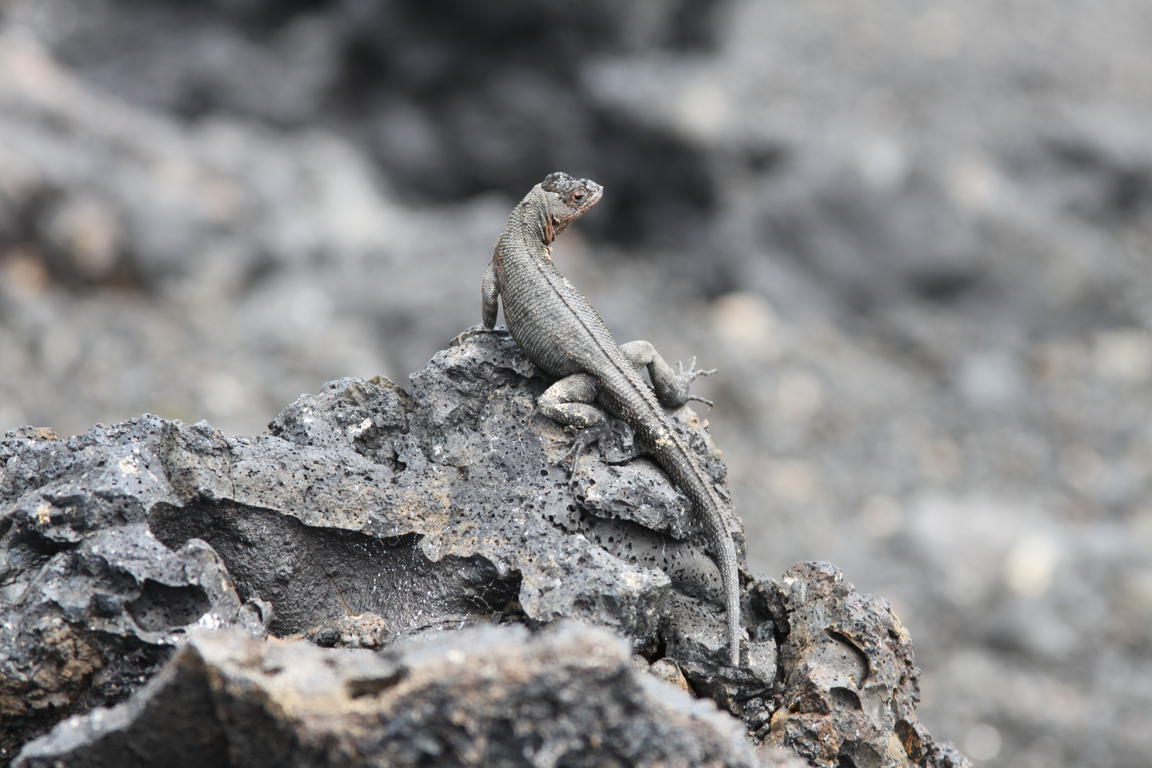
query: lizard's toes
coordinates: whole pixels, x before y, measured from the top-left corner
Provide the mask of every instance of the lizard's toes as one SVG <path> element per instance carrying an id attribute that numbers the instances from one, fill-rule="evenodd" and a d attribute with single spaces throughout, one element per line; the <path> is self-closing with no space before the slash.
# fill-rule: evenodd
<path id="1" fill-rule="evenodd" d="M 570 448 L 554 464 L 565 467 L 571 475 L 575 468 L 578 460 L 585 450 L 598 443 L 605 435 L 605 426 L 601 424 L 584 428 L 566 424 L 563 429 L 572 437 Z"/>
<path id="2" fill-rule="evenodd" d="M 714 375 L 718 369 L 696 369 L 696 357 L 693 356 L 687 367 L 684 366 L 682 362 L 678 362 L 679 373 L 680 377 L 690 382 L 698 377 Z"/>
<path id="3" fill-rule="evenodd" d="M 471 337 L 483 334 L 506 335 L 509 333 L 506 328 L 488 328 L 481 325 L 474 325 L 466 329 L 452 339 L 449 346 L 458 346 Z"/>

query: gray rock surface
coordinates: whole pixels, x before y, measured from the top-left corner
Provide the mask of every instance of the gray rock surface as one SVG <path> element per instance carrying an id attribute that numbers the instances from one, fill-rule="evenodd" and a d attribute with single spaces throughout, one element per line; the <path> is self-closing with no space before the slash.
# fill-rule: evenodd
<path id="1" fill-rule="evenodd" d="M 262 759 L 322 765 L 371 748 L 374 760 L 413 763 L 429 749 L 451 749 L 450 764 L 508 763 L 539 712 L 556 709 L 543 694 L 592 705 L 568 686 L 565 670 L 524 671 L 523 659 L 558 655 L 580 665 L 588 653 L 582 629 L 558 630 L 535 651 L 522 634 L 454 636 L 461 627 L 503 622 L 539 627 L 570 619 L 610 628 L 682 686 L 713 700 L 743 720 L 759 741 L 810 757 L 811 731 L 790 727 L 802 699 L 853 689 L 869 706 L 869 731 L 848 713 L 827 722 L 822 766 L 867 748 L 899 765 L 944 766 L 914 715 L 916 674 L 909 644 L 880 648 L 874 637 L 903 631 L 883 603 L 863 601 L 829 565 L 784 580 L 810 579 L 810 592 L 748 580 L 749 640 L 745 667 L 727 668 L 717 578 L 687 504 L 647 459 L 635 456 L 627 428 L 618 422 L 608 446 L 583 454 L 569 475 L 560 462 L 571 438 L 535 411 L 535 398 L 547 387 L 508 336 L 481 335 L 440 353 L 412 377 L 408 392 L 384 379 L 334 381 L 321 394 L 300 396 L 258 436 L 230 438 L 202 423 L 189 426 L 150 415 L 65 440 L 32 428 L 8 433 L 0 444 L 0 578 L 5 590 L 0 651 L 6 753 L 65 717 L 119 702 L 156 678 L 121 707 L 72 719 L 24 753 L 26 764 L 105 765 L 135 750 L 160 757 L 180 744 L 154 735 L 170 718 L 188 719 L 189 761 L 227 749 L 232 764 L 249 765 L 249 752 L 227 734 L 255 718 L 284 749 Z M 374 730 L 311 688 L 309 666 L 349 657 L 338 648 L 388 649 L 400 641 L 440 672 L 427 671 L 428 686 L 375 716 L 395 721 L 394 742 L 364 742 Z M 282 708 L 270 705 L 252 714 L 256 693 L 222 703 L 204 688 L 232 689 L 230 659 L 249 660 L 265 646 L 245 646 L 237 629 L 254 636 L 309 638 L 315 645 L 270 646 L 284 661 L 250 662 L 256 669 L 294 667 L 299 652 L 301 673 L 280 696 L 316 697 L 314 714 L 268 724 Z M 871 672 L 853 682 L 791 679 L 788 675 L 834 631 L 856 637 Z M 512 656 L 485 677 L 500 696 L 483 704 L 441 689 L 461 682 L 451 668 L 462 647 L 481 660 L 488 641 Z M 607 739 L 623 739 L 657 764 L 664 754 L 712 754 L 711 737 L 686 728 L 691 749 L 671 740 L 656 750 L 640 722 L 602 711 Z M 676 422 L 721 483 L 725 471 L 700 418 L 684 407 Z M 439 705 L 499 721 L 450 737 L 429 726 Z M 591 727 L 577 711 L 531 764 L 553 765 L 572 737 Z M 230 628 L 230 632 L 183 651 L 159 674 L 160 665 L 197 629 Z M 913 757 L 875 751 L 903 729 L 919 738 Z M 516 685 L 527 673 L 538 690 L 505 690 L 494 680 Z M 389 714 L 406 707 L 418 713 L 408 726 Z M 508 715 L 506 703 L 522 695 L 524 714 Z M 741 747 L 721 764 L 744 764 L 748 747 Z M 623 651 L 612 651 L 617 667 L 628 660 Z M 573 684 L 598 684 L 573 672 Z M 354 658 L 382 663 L 367 650 Z M 329 730 L 313 733 L 313 716 Z"/>
<path id="2" fill-rule="evenodd" d="M 169 550 L 149 532 L 145 516 L 162 481 L 153 471 L 165 472 L 130 429 L 97 429 L 66 442 L 41 429 L 9 433 L 0 442 L 0 700 L 0 756 L 8 757 L 24 738 L 72 712 L 120 701 L 156 670 L 191 627 L 231 626 L 262 634 L 269 607 L 258 598 L 243 600 L 219 555 L 202 541 L 195 540 Z M 166 431 L 153 419 L 151 433 L 159 439 Z"/>
<path id="3" fill-rule="evenodd" d="M 785 759 L 757 759 L 738 722 L 719 712 L 709 701 L 697 699 L 633 666 L 627 644 L 603 630 L 562 625 L 531 637 L 522 628 L 495 627 L 434 634 L 379 654 L 366 650 L 321 649 L 300 641 L 257 640 L 230 633 L 198 634 L 174 656 L 170 665 L 126 705 L 63 725 L 47 737 L 28 744 L 15 766 L 123 766 L 128 747 L 143 764 L 182 766 L 532 766 L 796 766 Z"/>
<path id="4" fill-rule="evenodd" d="M 650 338 L 671 360 L 694 355 L 722 372 L 699 386 L 718 406 L 710 415 L 755 570 L 776 575 L 798 560 L 833 560 L 864 590 L 889 598 L 918 643 L 925 723 L 992 768 L 1144 766 L 1152 745 L 1144 714 L 1152 709 L 1152 432 L 1152 224 L 1152 5 L 1146 2 L 956 0 L 794 3 L 778 0 L 562 4 L 520 0 L 497 4 L 389 2 L 10 0 L 0 5 L 0 430 L 37 423 L 66 436 L 151 411 L 168 419 L 207 420 L 228 434 L 255 434 L 296 396 L 342 376 L 403 378 L 477 317 L 477 280 L 508 210 L 542 174 L 561 168 L 605 183 L 605 202 L 559 244 L 555 255 L 621 338 Z M 388 634 L 378 623 L 340 621 L 317 640 L 370 642 Z"/>
<path id="5" fill-rule="evenodd" d="M 950 746 L 936 744 L 914 715 L 919 698 L 918 675 L 908 634 L 885 601 L 858 593 L 830 563 L 806 563 L 795 566 L 763 591 L 779 624 L 785 628 L 780 657 L 783 684 L 767 735 L 770 742 L 791 747 L 816 766 L 920 765 L 953 768 L 969 765 L 967 759 Z"/>

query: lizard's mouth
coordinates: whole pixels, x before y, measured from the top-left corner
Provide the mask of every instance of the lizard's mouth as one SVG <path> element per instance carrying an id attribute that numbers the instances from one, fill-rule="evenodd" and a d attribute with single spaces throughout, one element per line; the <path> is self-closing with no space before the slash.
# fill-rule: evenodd
<path id="1" fill-rule="evenodd" d="M 572 179 L 567 190 L 563 193 L 562 198 L 567 206 L 573 210 L 573 215 L 578 216 L 594 206 L 600 199 L 603 193 L 603 187 L 590 179 Z"/>
<path id="2" fill-rule="evenodd" d="M 549 244 L 573 222 L 599 202 L 603 193 L 603 187 L 590 179 L 576 179 L 560 171 L 548 176 L 540 185 L 541 189 L 556 196 L 545 202 L 547 212 L 543 236 L 544 243 Z"/>
<path id="3" fill-rule="evenodd" d="M 603 187 L 597 183 L 589 179 L 583 179 L 581 182 L 586 191 L 586 197 L 581 206 L 584 211 L 590 208 L 599 202 L 603 194 Z"/>

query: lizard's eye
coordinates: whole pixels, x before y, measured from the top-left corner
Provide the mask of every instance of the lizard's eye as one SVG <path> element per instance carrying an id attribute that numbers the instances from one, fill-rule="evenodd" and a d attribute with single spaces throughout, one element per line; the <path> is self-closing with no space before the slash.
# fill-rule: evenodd
<path id="1" fill-rule="evenodd" d="M 587 194 L 583 191 L 578 190 L 573 193 L 572 198 L 574 202 L 579 203 L 583 201 Z"/>

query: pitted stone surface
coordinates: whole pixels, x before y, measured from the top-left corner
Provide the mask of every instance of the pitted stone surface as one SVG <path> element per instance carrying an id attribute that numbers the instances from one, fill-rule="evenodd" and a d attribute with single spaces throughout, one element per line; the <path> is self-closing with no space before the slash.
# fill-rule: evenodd
<path id="1" fill-rule="evenodd" d="M 545 386 L 509 339 L 492 336 L 438 353 L 413 379 L 410 394 L 386 379 L 335 381 L 317 395 L 304 395 L 275 418 L 267 435 L 230 438 L 202 423 L 191 426 L 149 415 L 61 440 L 47 432 L 28 429 L 9 433 L 0 444 L 0 499 L 3 591 L 4 713 L 39 724 L 7 719 L 8 744 L 86 705 L 112 703 L 132 686 L 122 681 L 105 685 L 95 677 L 123 654 L 117 644 L 127 643 L 140 651 L 119 673 L 135 680 L 152 673 L 190 626 L 242 626 L 256 632 L 321 636 L 348 616 L 379 616 L 384 638 L 509 616 L 541 623 L 571 617 L 616 628 L 642 647 L 655 647 L 665 594 L 674 580 L 702 597 L 710 563 L 684 523 L 685 505 L 653 469 L 641 462 L 613 467 L 588 454 L 578 469 L 586 489 L 599 481 L 621 493 L 610 519 L 603 519 L 571 495 L 567 472 L 553 463 L 566 449 L 568 435 L 534 414 L 536 397 Z M 660 530 L 676 532 L 681 539 L 665 546 Z"/>
<path id="2" fill-rule="evenodd" d="M 608 445 L 580 455 L 571 477 L 557 462 L 567 451 L 570 436 L 534 411 L 545 385 L 509 338 L 488 334 L 436 354 L 405 390 L 385 379 L 336 381 L 288 406 L 261 436 L 228 437 L 210 427 L 145 416 L 64 440 L 31 428 L 8 433 L 0 443 L 0 636 L 2 748 L 7 756 L 69 715 L 75 716 L 24 752 L 24 765 L 111 765 L 137 754 L 166 755 L 174 744 L 156 734 L 178 731 L 199 745 L 182 753 L 191 762 L 227 755 L 232 764 L 344 765 L 364 747 L 377 759 L 409 765 L 434 753 L 455 765 L 524 751 L 523 734 L 548 710 L 557 730 L 528 764 L 548 765 L 575 753 L 593 765 L 604 755 L 584 743 L 646 745 L 638 765 L 670 753 L 667 765 L 699 763 L 692 755 L 712 755 L 716 765 L 754 765 L 734 726 L 707 704 L 651 712 L 654 679 L 627 671 L 629 646 L 640 669 L 657 660 L 661 678 L 674 679 L 741 718 L 756 743 L 798 753 L 817 764 L 963 766 L 958 754 L 936 744 L 914 717 L 916 675 L 907 638 L 884 602 L 861 597 L 829 565 L 798 565 L 779 586 L 748 578 L 744 611 L 750 630 L 743 667 L 723 667 L 725 644 L 714 568 L 684 500 L 650 462 L 635 456 L 626 430 L 617 425 Z M 675 421 L 718 483 L 725 472 L 699 417 L 682 408 Z M 572 619 L 614 630 L 621 641 L 568 624 L 531 640 L 525 628 L 461 630 L 474 625 L 519 624 L 534 628 Z M 350 658 L 385 672 L 360 675 L 339 692 L 315 670 L 341 670 Z M 244 721 L 277 747 L 264 753 L 230 731 Z M 276 707 L 220 687 L 220 676 L 267 692 Z M 584 691 L 593 681 L 630 705 L 621 709 Z M 228 630 L 188 646 L 193 629 Z M 268 644 L 269 636 L 305 638 L 312 643 Z M 765 751 L 762 765 L 785 764 Z M 658 714 L 676 726 L 653 726 Z"/>
<path id="3" fill-rule="evenodd" d="M 261 641 L 227 633 L 199 635 L 129 704 L 68 723 L 29 745 L 15 764 L 21 768 L 122 765 L 125 742 L 136 746 L 135 758 L 149 765 L 342 766 L 718 766 L 737 767 L 796 765 L 781 758 L 757 758 L 737 723 L 710 704 L 632 667 L 627 644 L 603 630 L 561 624 L 532 638 L 520 627 L 479 628 L 431 636 L 381 655 L 369 651 L 320 649 L 301 642 Z"/>

